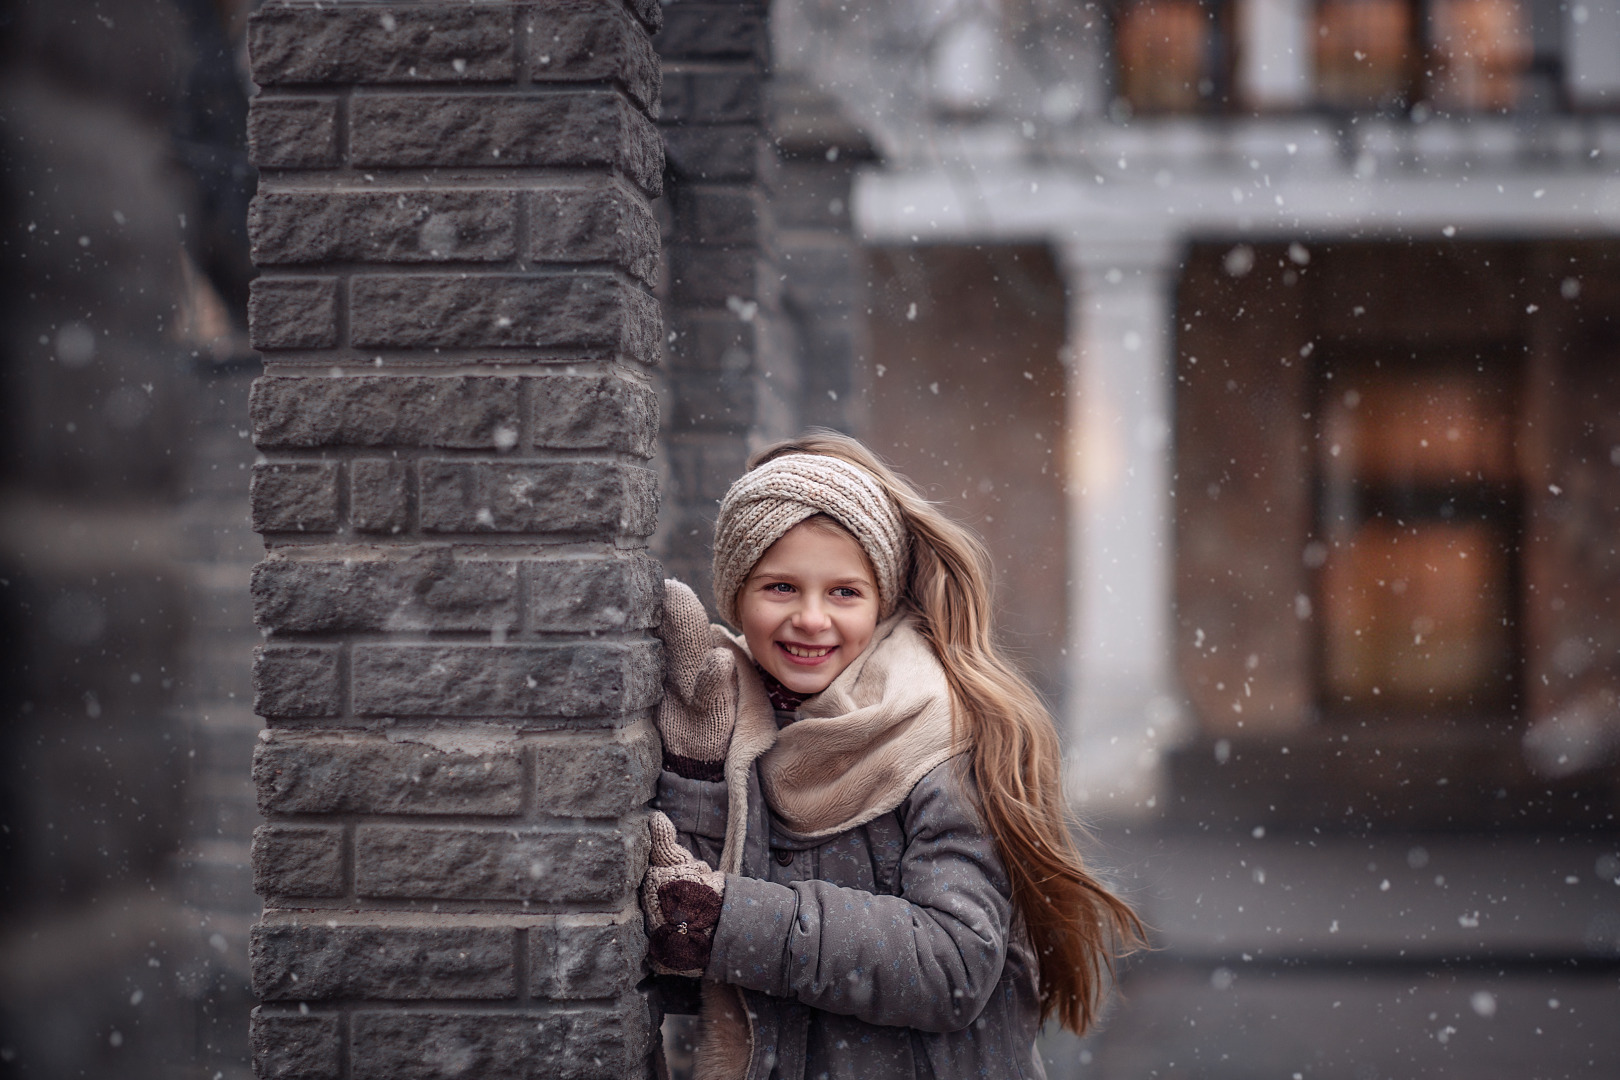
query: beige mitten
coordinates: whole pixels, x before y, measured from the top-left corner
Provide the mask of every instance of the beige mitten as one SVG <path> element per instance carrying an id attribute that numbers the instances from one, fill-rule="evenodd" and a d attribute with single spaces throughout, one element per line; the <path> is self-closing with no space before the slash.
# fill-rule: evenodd
<path id="1" fill-rule="evenodd" d="M 649 864 L 640 892 L 649 940 L 648 951 L 655 972 L 700 977 L 708 965 L 714 930 L 720 915 L 726 876 L 691 855 L 680 845 L 674 825 L 664 813 L 654 810 L 649 817 L 649 831 L 652 843 Z"/>
<path id="2" fill-rule="evenodd" d="M 692 589 L 675 579 L 666 579 L 663 618 L 656 632 L 665 644 L 665 692 L 655 718 L 663 740 L 665 767 L 685 778 L 712 781 L 722 779 L 724 762 L 737 716 L 738 684 L 735 653 L 730 649 L 714 645 L 707 615 Z"/>

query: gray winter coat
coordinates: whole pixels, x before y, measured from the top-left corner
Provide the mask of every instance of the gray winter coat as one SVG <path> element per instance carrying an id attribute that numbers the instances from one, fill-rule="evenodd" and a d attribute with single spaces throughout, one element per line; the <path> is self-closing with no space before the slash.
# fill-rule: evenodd
<path id="1" fill-rule="evenodd" d="M 1015 923 L 1006 874 L 978 816 L 965 756 L 955 756 L 928 772 L 896 809 L 834 837 L 803 841 L 778 821 L 762 796 L 758 768 L 751 772 L 741 875 L 728 874 L 707 977 L 743 989 L 755 1043 L 746 1080 L 1045 1079 L 1034 1042 L 1040 1026 L 1037 966 L 1026 936 Z M 727 783 L 690 780 L 665 771 L 656 805 L 670 816 L 688 849 L 718 867 L 728 819 Z"/>

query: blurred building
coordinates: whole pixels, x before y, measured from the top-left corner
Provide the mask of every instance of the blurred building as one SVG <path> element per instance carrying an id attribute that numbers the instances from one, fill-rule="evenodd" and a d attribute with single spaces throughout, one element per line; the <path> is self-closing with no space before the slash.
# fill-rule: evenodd
<path id="1" fill-rule="evenodd" d="M 1592 1076 L 1620 1069 L 1620 1041 L 1598 1020 L 1620 987 L 1620 702 L 1620 558 L 1613 547 L 1620 496 L 1620 165 L 1620 5 L 1529 0 L 903 0 L 863 6 L 784 0 L 774 10 L 778 65 L 835 94 L 871 134 L 884 163 L 857 179 L 854 208 L 870 266 L 869 437 L 982 531 L 1000 563 L 1009 635 L 1062 709 L 1072 790 L 1131 873 L 1163 946 L 1127 973 L 1125 1002 L 1102 1037 L 1053 1061 L 1106 1076 Z"/>
<path id="2" fill-rule="evenodd" d="M 257 726 L 249 705 L 248 668 L 256 635 L 246 600 L 246 574 L 262 550 L 246 519 L 246 385 L 257 358 L 246 350 L 242 315 L 250 273 L 243 219 L 254 181 L 245 156 L 246 83 L 236 62 L 246 4 L 177 0 L 161 3 L 8 3 L 0 13 L 0 305 L 0 387 L 7 419 L 0 431 L 0 583 L 7 643 L 3 665 L 4 808 L 0 829 L 0 1076 L 246 1077 L 247 929 L 257 906 L 247 871 L 247 842 L 256 814 L 246 771 Z"/>

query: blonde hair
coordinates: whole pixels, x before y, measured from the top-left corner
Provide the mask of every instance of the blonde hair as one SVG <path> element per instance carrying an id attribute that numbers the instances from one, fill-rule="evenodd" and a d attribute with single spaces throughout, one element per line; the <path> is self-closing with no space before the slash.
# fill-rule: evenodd
<path id="1" fill-rule="evenodd" d="M 1038 962 L 1042 1022 L 1055 1015 L 1064 1026 L 1081 1035 L 1097 1020 L 1116 956 L 1142 944 L 1146 930 L 1137 915 L 1086 868 L 1074 840 L 1061 786 L 1060 749 L 1052 718 L 1036 691 L 1003 653 L 991 634 L 990 559 L 981 542 L 924 498 L 917 489 L 857 440 L 830 430 L 813 429 L 799 438 L 778 443 L 752 456 L 750 469 L 784 454 L 805 453 L 832 456 L 867 470 L 897 505 L 911 537 L 911 554 L 901 601 L 938 654 L 953 695 L 955 740 L 969 747 L 981 811 L 1010 881 L 1013 907 L 1024 923 Z"/>

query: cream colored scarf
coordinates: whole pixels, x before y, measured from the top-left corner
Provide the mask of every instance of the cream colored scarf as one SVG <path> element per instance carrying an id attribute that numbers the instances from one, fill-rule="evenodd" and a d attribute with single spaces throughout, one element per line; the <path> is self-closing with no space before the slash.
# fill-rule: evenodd
<path id="1" fill-rule="evenodd" d="M 779 731 L 761 678 L 743 642 L 717 626 L 712 628 L 714 642 L 738 651 L 739 696 L 736 727 L 724 766 L 729 798 L 727 829 L 718 870 L 740 874 L 748 816 L 748 774 L 757 760 L 766 803 L 789 831 L 804 840 L 832 836 L 860 826 L 899 806 L 925 774 L 966 747 L 953 745 L 951 696 L 942 666 L 910 615 L 901 614 L 879 623 L 869 647 L 822 692 L 804 703 L 798 720 Z M 705 981 L 694 1080 L 739 1080 L 746 1075 L 753 1041 L 741 995 L 730 987 Z"/>

